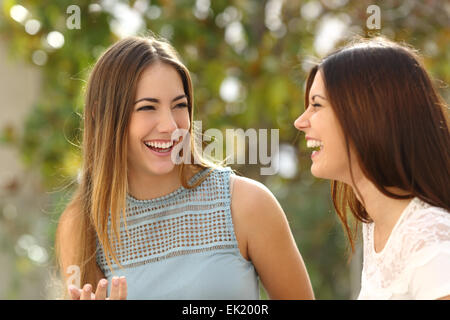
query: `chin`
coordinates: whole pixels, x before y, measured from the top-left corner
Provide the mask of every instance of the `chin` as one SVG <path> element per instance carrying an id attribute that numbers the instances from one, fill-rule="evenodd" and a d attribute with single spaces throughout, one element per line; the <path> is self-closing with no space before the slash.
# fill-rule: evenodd
<path id="1" fill-rule="evenodd" d="M 152 165 L 149 169 L 150 172 L 155 175 L 164 175 L 170 173 L 175 169 L 175 166 L 171 161 L 167 163 L 156 164 Z"/>
<path id="2" fill-rule="evenodd" d="M 324 176 L 320 174 L 320 170 L 319 172 L 316 170 L 311 169 L 311 173 L 314 177 L 318 178 L 325 179 L 327 178 L 325 177 Z"/>
<path id="3" fill-rule="evenodd" d="M 318 168 L 313 165 L 311 168 L 311 174 L 315 177 L 317 178 L 336 181 L 350 185 L 352 184 L 351 179 L 349 175 L 344 175 L 341 173 L 345 170 L 340 170 L 336 168 L 333 169 L 335 170 L 325 170 L 322 168 Z M 356 175 L 355 178 L 356 180 Z"/>
<path id="4" fill-rule="evenodd" d="M 324 179 L 332 180 L 336 180 L 336 177 L 335 177 L 331 174 L 320 168 L 318 168 L 313 164 L 311 167 L 311 173 L 314 177 Z"/>

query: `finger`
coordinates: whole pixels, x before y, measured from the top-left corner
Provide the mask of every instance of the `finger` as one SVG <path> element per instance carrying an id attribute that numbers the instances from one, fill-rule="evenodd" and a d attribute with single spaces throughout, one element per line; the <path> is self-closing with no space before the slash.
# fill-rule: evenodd
<path id="1" fill-rule="evenodd" d="M 119 277 L 116 276 L 112 278 L 112 284 L 110 294 L 110 300 L 118 300 L 119 298 Z"/>
<path id="2" fill-rule="evenodd" d="M 69 294 L 71 299 L 74 300 L 80 300 L 81 292 L 82 291 L 73 285 L 70 285 L 68 288 Z"/>
<path id="3" fill-rule="evenodd" d="M 95 300 L 102 300 L 106 299 L 107 291 L 107 287 L 108 281 L 105 279 L 101 279 L 98 284 L 97 289 L 95 293 Z"/>
<path id="4" fill-rule="evenodd" d="M 81 297 L 80 300 L 91 300 L 92 286 L 90 284 L 85 284 L 81 293 Z"/>
<path id="5" fill-rule="evenodd" d="M 119 299 L 122 300 L 126 300 L 127 294 L 127 284 L 126 279 L 123 275 L 119 280 Z"/>

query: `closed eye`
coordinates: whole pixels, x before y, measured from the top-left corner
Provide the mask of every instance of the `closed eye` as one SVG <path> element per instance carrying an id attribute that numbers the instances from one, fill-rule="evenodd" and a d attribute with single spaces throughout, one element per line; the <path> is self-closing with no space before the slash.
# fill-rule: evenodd
<path id="1" fill-rule="evenodd" d="M 314 108 L 319 107 L 321 107 L 321 105 L 317 103 L 313 103 L 315 104 L 311 104 Z"/>
<path id="2" fill-rule="evenodd" d="M 155 107 L 153 106 L 147 105 L 149 106 L 143 106 L 138 108 L 137 111 L 153 110 L 155 110 Z"/>
<path id="3" fill-rule="evenodd" d="M 187 103 L 183 103 L 185 102 L 181 103 L 180 103 L 174 106 L 174 108 L 184 108 L 188 107 Z"/>

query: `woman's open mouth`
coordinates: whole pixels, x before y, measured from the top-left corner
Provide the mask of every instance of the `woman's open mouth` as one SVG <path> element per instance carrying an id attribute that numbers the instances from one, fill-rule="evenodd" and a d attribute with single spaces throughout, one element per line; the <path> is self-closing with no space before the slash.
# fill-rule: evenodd
<path id="1" fill-rule="evenodd" d="M 173 148 L 178 142 L 179 141 L 144 141 L 144 143 L 147 147 L 149 149 L 158 155 L 165 156 L 170 154 Z"/>
<path id="2" fill-rule="evenodd" d="M 313 151 L 311 155 L 311 158 L 315 157 L 318 153 L 319 154 L 323 147 L 323 143 L 321 141 L 317 140 L 316 140 L 311 139 L 307 140 L 307 146 L 308 148 L 312 148 L 317 149 Z"/>

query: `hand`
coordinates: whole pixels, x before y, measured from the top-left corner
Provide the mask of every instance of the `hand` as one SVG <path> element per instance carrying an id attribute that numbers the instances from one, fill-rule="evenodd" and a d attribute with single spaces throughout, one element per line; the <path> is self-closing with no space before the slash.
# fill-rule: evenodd
<path id="1" fill-rule="evenodd" d="M 108 281 L 105 279 L 101 279 L 98 284 L 96 291 L 93 294 L 91 284 L 85 284 L 83 289 L 79 289 L 72 285 L 69 286 L 69 292 L 72 300 L 125 300 L 127 296 L 127 287 L 126 278 L 122 276 L 123 277 L 112 277 L 112 284 L 109 298 L 106 297 L 107 293 L 107 289 Z"/>

